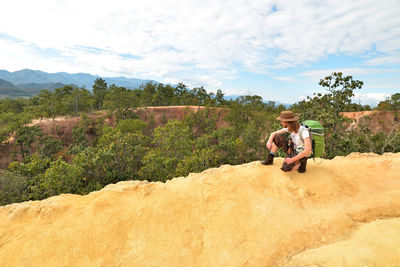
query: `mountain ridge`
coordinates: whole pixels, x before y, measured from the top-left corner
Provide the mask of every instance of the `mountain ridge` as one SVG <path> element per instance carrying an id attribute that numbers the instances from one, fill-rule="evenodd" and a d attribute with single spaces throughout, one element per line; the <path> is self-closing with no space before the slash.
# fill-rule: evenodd
<path id="1" fill-rule="evenodd" d="M 21 96 L 25 96 L 29 95 L 28 93 L 23 90 L 22 90 L 19 88 L 14 84 L 6 80 L 2 79 L 0 79 L 0 95 L 4 95 Z"/>
<path id="2" fill-rule="evenodd" d="M 94 75 L 86 73 L 78 73 L 72 74 L 64 72 L 50 73 L 38 70 L 24 69 L 18 71 L 10 72 L 6 70 L 0 70 L 0 79 L 8 81 L 16 85 L 21 89 L 32 95 L 39 93 L 40 89 L 47 89 L 51 91 L 55 89 L 55 84 L 59 83 L 63 85 L 74 85 L 78 87 L 84 87 L 90 91 L 94 83 L 95 79 L 100 78 L 104 79 L 107 83 L 109 85 L 113 84 L 131 89 L 137 89 L 143 84 L 150 82 L 158 84 L 160 82 L 153 80 L 147 80 L 132 78 L 127 78 L 123 76 L 115 77 L 101 77 L 98 75 Z M 240 97 L 240 95 L 224 95 L 224 100 L 234 100 Z M 276 106 L 282 105 L 289 109 L 291 104 L 274 101 Z M 32 84 L 28 91 L 26 84 Z M 266 103 L 270 100 L 262 100 Z"/>
<path id="3" fill-rule="evenodd" d="M 18 71 L 10 72 L 6 70 L 0 70 L 0 78 L 8 81 L 14 84 L 39 83 L 55 83 L 70 84 L 74 84 L 79 87 L 83 87 L 91 89 L 94 82 L 97 78 L 103 78 L 109 85 L 114 84 L 125 87 L 131 89 L 137 88 L 144 83 L 151 82 L 159 83 L 152 80 L 145 80 L 133 78 L 119 77 L 101 77 L 98 75 L 94 75 L 86 73 L 78 73 L 72 74 L 64 72 L 50 73 L 38 70 L 23 69 Z"/>

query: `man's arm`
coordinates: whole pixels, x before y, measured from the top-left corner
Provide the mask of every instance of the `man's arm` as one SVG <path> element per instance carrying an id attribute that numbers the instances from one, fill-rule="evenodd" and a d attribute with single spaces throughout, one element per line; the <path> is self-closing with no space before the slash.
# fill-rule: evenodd
<path id="1" fill-rule="evenodd" d="M 305 149 L 294 157 L 292 158 L 286 158 L 285 161 L 286 163 L 290 164 L 301 159 L 301 158 L 306 157 L 310 154 L 312 149 L 311 146 L 311 142 L 309 137 L 306 137 L 304 140 Z"/>
<path id="2" fill-rule="evenodd" d="M 279 134 L 283 134 L 287 132 L 287 128 L 283 128 L 279 130 L 272 133 L 271 134 L 267 143 L 267 149 L 271 150 L 269 149 L 271 149 L 273 140 L 275 136 Z"/>

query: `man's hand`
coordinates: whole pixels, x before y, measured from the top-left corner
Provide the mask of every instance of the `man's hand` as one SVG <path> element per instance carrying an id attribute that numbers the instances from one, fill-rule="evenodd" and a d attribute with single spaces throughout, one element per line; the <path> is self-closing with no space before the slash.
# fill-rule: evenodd
<path id="1" fill-rule="evenodd" d="M 296 161 L 292 158 L 285 158 L 284 162 L 288 164 L 291 164 Z"/>

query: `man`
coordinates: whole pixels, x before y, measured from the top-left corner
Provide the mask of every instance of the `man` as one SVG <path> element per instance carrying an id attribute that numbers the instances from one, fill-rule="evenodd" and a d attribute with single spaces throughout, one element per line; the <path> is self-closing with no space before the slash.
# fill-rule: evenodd
<path id="1" fill-rule="evenodd" d="M 279 119 L 283 128 L 271 134 L 267 143 L 266 146 L 269 151 L 269 153 L 266 160 L 262 161 L 262 164 L 267 165 L 273 164 L 274 157 L 279 148 L 286 152 L 286 157 L 281 169 L 286 172 L 296 170 L 303 174 L 306 170 L 307 159 L 311 154 L 311 144 L 309 132 L 306 128 L 298 123 L 299 118 L 295 116 L 295 114 L 289 110 L 287 111 L 282 111 L 277 120 Z M 289 132 L 291 137 L 288 140 L 283 134 Z"/>

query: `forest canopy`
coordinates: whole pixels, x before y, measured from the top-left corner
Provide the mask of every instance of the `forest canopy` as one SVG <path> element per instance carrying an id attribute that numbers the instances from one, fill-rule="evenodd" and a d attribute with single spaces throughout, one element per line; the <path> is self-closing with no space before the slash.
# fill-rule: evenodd
<path id="1" fill-rule="evenodd" d="M 190 89 L 182 83 L 176 86 L 152 83 L 145 84 L 133 90 L 107 83 L 102 78 L 96 78 L 92 90 L 68 86 L 57 88 L 53 91 L 43 90 L 36 96 L 28 98 L 0 99 L 0 139 L 2 151 L 11 151 L 13 160 L 6 170 L 0 170 L 0 205 L 29 200 L 37 200 L 64 193 L 85 194 L 100 189 L 108 184 L 126 180 L 162 181 L 226 164 L 240 164 L 263 159 L 266 153 L 265 138 L 281 127 L 276 118 L 285 106 L 263 101 L 262 96 L 248 95 L 229 100 L 225 99 L 223 92 L 219 89 L 214 93 L 200 87 Z M 350 120 L 339 114 L 350 111 L 370 111 L 371 107 L 350 102 L 356 90 L 362 90 L 363 82 L 341 73 L 332 73 L 332 75 L 322 78 L 319 84 L 326 89 L 326 94 L 318 93 L 292 105 L 290 109 L 299 113 L 301 120 L 311 119 L 321 121 L 325 132 L 325 159 L 354 152 L 400 152 L 400 132 L 399 123 L 400 93 L 395 94 L 380 103 L 374 110 L 390 112 L 395 117 L 390 132 L 374 131 L 368 126 L 368 118 L 362 119 L 356 128 L 349 129 Z M 157 127 L 151 117 L 146 121 L 140 120 L 136 111 L 140 108 L 152 106 L 190 106 L 205 106 L 197 112 L 189 112 L 180 120 L 167 120 Z M 32 119 L 49 118 L 53 120 L 58 116 L 80 117 L 80 123 L 72 131 L 72 141 L 67 142 L 58 136 L 46 134 L 39 126 L 28 126 Z M 217 107 L 226 110 L 224 117 L 227 126 L 217 125 L 218 118 Z M 114 123 L 106 123 L 107 118 Z"/>

